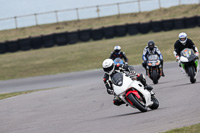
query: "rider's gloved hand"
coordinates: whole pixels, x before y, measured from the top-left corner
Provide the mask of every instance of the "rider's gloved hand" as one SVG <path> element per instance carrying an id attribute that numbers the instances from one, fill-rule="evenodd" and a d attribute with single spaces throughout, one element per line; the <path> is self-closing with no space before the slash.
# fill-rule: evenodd
<path id="1" fill-rule="evenodd" d="M 113 93 L 115 92 L 111 89 L 107 89 L 107 93 L 111 95 L 115 94 Z"/>
<path id="2" fill-rule="evenodd" d="M 198 58 L 199 54 L 197 51 L 195 54 Z"/>
<path id="3" fill-rule="evenodd" d="M 179 56 L 176 56 L 176 57 L 177 62 L 180 58 Z"/>
<path id="4" fill-rule="evenodd" d="M 125 64 L 123 65 L 123 69 L 128 70 L 128 66 L 129 65 Z"/>
<path id="5" fill-rule="evenodd" d="M 145 76 L 142 74 L 139 73 L 135 76 L 137 76 L 137 80 L 139 80 L 140 81 L 145 79 Z"/>

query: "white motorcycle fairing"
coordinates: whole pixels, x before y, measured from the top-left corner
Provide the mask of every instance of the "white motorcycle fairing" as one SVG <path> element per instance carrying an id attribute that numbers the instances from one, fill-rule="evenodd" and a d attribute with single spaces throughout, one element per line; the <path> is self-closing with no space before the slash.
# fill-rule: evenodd
<path id="1" fill-rule="evenodd" d="M 151 94 L 148 90 L 144 89 L 144 87 L 141 83 L 141 82 L 134 80 L 134 81 L 129 77 L 124 74 L 124 73 L 120 73 L 124 76 L 120 78 L 123 78 L 122 83 L 120 80 L 117 85 L 115 84 L 113 84 L 113 87 L 115 94 L 119 96 L 124 102 L 129 104 L 130 106 L 130 103 L 126 101 L 125 96 L 126 91 L 131 88 L 134 90 L 139 91 L 135 93 L 141 92 L 140 93 L 144 96 L 139 95 L 145 99 L 145 103 L 144 103 L 147 107 L 152 105 L 154 103 L 151 100 Z"/>
<path id="2" fill-rule="evenodd" d="M 188 59 L 185 57 L 181 56 L 179 62 L 188 62 Z"/>

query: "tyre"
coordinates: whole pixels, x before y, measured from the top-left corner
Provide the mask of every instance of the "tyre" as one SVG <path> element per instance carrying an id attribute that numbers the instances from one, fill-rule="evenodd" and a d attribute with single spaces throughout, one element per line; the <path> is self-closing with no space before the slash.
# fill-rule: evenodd
<path id="1" fill-rule="evenodd" d="M 151 99 L 153 103 L 152 106 L 148 107 L 153 110 L 158 108 L 159 106 L 159 102 L 155 96 L 152 96 Z"/>
<path id="2" fill-rule="evenodd" d="M 196 82 L 195 75 L 195 70 L 193 66 L 189 66 L 191 67 L 188 67 L 188 76 L 190 77 L 190 81 L 191 83 L 195 83 Z"/>
<path id="3" fill-rule="evenodd" d="M 138 109 L 142 112 L 146 112 L 147 111 L 147 107 L 141 103 L 139 99 L 134 95 L 132 93 L 128 95 L 127 98 L 131 101 L 129 103 L 136 107 Z"/>
<path id="4" fill-rule="evenodd" d="M 158 75 L 156 70 L 154 70 L 153 69 L 152 74 L 153 83 L 156 84 L 158 83 Z"/>

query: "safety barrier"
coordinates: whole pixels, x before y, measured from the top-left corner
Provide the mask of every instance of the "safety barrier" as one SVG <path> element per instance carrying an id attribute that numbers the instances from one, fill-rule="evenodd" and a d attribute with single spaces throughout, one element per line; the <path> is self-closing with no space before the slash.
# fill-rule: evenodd
<path id="1" fill-rule="evenodd" d="M 104 35 L 102 29 L 93 29 L 91 32 L 91 36 L 93 40 L 99 40 L 103 39 Z"/>
<path id="2" fill-rule="evenodd" d="M 56 33 L 55 36 L 55 44 L 59 46 L 66 45 L 68 42 L 67 36 L 68 32 L 64 32 L 62 33 Z"/>
<path id="3" fill-rule="evenodd" d="M 31 37 L 31 45 L 33 49 L 38 49 L 42 47 L 43 42 L 42 41 L 42 37 L 40 36 L 34 36 L 36 37 Z"/>
<path id="4" fill-rule="evenodd" d="M 188 17 L 172 19 L 157 21 L 153 21 L 142 23 L 136 23 L 120 25 L 112 26 L 108 27 L 104 27 L 97 29 L 89 29 L 81 30 L 70 32 L 55 33 L 47 35 L 43 35 L 39 36 L 25 38 L 12 41 L 10 41 L 0 42 L 0 53 L 2 54 L 7 52 L 26 51 L 33 49 L 38 49 L 44 47 L 52 47 L 56 45 L 59 46 L 70 44 L 74 44 L 78 42 L 86 42 L 91 40 L 95 40 L 108 39 L 116 37 L 122 37 L 128 35 L 135 35 L 139 33 L 144 34 L 145 34 L 151 31 L 154 32 L 167 31 L 175 29 L 194 28 L 192 27 L 200 26 L 200 16 L 194 16 L 192 17 Z"/>

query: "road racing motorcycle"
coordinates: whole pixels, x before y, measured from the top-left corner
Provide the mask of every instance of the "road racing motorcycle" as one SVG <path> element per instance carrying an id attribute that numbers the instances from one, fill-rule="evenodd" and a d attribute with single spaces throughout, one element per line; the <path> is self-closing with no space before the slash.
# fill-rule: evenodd
<path id="1" fill-rule="evenodd" d="M 152 91 L 150 93 L 148 90 L 144 89 L 144 87 L 142 83 L 136 80 L 132 80 L 128 72 L 118 72 L 113 75 L 111 79 L 113 83 L 113 86 L 114 94 L 119 97 L 122 101 L 124 101 L 127 106 L 130 105 L 131 107 L 139 109 L 142 112 L 146 112 L 148 109 L 149 108 L 153 110 L 158 108 L 159 107 L 159 103 L 155 95 Z"/>
<path id="2" fill-rule="evenodd" d="M 124 64 L 123 60 L 120 58 L 115 58 L 114 61 L 115 66 L 117 64 Z"/>
<path id="3" fill-rule="evenodd" d="M 154 84 L 157 84 L 159 79 L 160 79 L 161 75 L 162 75 L 162 71 L 161 68 L 162 70 L 161 64 L 159 58 L 157 54 L 150 54 L 148 57 L 147 66 L 146 68 L 148 77 L 152 80 Z"/>
<path id="4" fill-rule="evenodd" d="M 185 48 L 185 49 L 181 51 L 180 56 L 181 54 L 179 61 L 178 61 L 181 68 L 184 73 L 185 71 L 185 75 L 190 78 L 190 82 L 193 83 L 197 82 L 196 81 L 196 78 L 198 74 L 199 68 L 199 61 L 197 56 L 195 55 L 193 50 L 188 48 Z"/>

